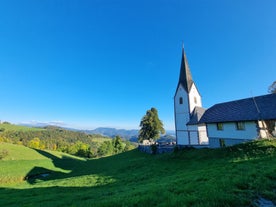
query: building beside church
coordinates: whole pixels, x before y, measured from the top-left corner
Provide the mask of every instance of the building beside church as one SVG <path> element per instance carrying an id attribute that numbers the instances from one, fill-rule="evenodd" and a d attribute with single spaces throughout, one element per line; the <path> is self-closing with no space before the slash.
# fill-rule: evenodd
<path id="1" fill-rule="evenodd" d="M 209 146 L 210 148 L 214 148 L 228 146 L 260 138 L 265 138 L 271 136 L 276 136 L 276 94 L 272 94 L 232 101 L 224 103 L 215 104 L 215 105 L 206 110 L 202 106 L 201 96 L 197 87 L 193 80 L 185 52 L 183 46 L 182 51 L 180 73 L 179 79 L 174 97 L 174 111 L 175 119 L 176 141 L 177 145 L 182 146 Z"/>
<path id="2" fill-rule="evenodd" d="M 223 103 L 216 104 L 208 109 L 206 111 L 198 123 L 205 123 L 207 127 L 208 136 L 209 140 L 209 147 L 214 148 L 228 146 L 244 142 L 249 141 L 260 138 L 267 138 L 272 136 L 276 136 L 276 94 L 270 94 L 266 95 L 237 100 Z"/>

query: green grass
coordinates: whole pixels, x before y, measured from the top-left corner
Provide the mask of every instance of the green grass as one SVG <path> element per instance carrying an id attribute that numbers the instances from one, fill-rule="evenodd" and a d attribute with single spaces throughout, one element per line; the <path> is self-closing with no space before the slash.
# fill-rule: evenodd
<path id="1" fill-rule="evenodd" d="M 58 154 L 48 151 L 41 151 L 25 148 L 21 146 L 4 144 L 10 155 L 4 160 L 0 162 L 0 202 L 1 206 L 56 206 L 189 206 L 255 206 L 254 201 L 260 196 L 275 202 L 276 176 L 276 141 L 259 141 L 222 149 L 187 149 L 173 154 L 153 155 L 145 154 L 135 150 L 114 156 L 97 159 L 81 160 L 74 157 L 69 157 L 65 154 Z M 41 173 L 49 173 L 47 177 L 38 176 L 26 181 L 22 180 L 26 176 L 36 175 Z M 23 160 L 19 151 L 27 155 Z M 13 154 L 18 146 L 18 155 Z"/>
<path id="2" fill-rule="evenodd" d="M 22 132 L 29 131 L 39 131 L 44 130 L 46 129 L 31 127 L 22 126 L 11 124 L 5 124 L 1 123 L 0 126 L 1 132 L 2 130 L 7 131 L 24 131 Z"/>

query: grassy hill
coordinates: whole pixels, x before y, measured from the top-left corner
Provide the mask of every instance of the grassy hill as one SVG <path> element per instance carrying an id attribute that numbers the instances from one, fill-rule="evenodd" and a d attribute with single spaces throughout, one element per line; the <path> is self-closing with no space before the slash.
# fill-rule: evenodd
<path id="1" fill-rule="evenodd" d="M 110 142 L 113 140 L 111 138 L 100 135 L 95 134 L 91 135 L 80 131 L 75 131 L 67 130 L 63 128 L 52 126 L 47 126 L 43 128 L 34 128 L 2 123 L 4 124 L 0 124 L 0 142 L 6 142 L 15 144 L 19 144 L 33 148 L 41 149 L 45 149 L 65 152 L 74 155 L 85 157 L 93 158 L 101 156 L 106 156 L 110 150 L 100 150 L 101 146 L 105 144 L 105 142 Z M 126 151 L 135 147 L 135 144 L 122 140 L 125 147 L 121 151 Z"/>
<path id="2" fill-rule="evenodd" d="M 0 143 L 0 150 L 4 148 L 9 151 L 9 156 L 0 162 L 0 201 L 2 206 L 54 206 L 160 206 L 256 206 L 256 200 L 261 197 L 276 202 L 275 190 L 276 186 L 276 141 L 264 140 L 222 149 L 188 149 L 171 154 L 151 155 L 134 150 L 113 156 L 97 159 L 81 160 L 66 154 L 57 154 L 50 151 L 35 150 L 16 145 Z"/>
<path id="3" fill-rule="evenodd" d="M 23 132 L 28 131 L 40 131 L 45 129 L 40 128 L 30 127 L 22 126 L 11 124 L 4 123 L 0 123 L 0 131 L 25 131 Z"/>

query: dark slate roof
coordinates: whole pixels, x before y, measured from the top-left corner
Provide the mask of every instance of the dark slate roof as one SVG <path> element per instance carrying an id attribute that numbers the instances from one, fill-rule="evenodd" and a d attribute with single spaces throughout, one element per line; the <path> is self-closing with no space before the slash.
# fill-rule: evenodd
<path id="1" fill-rule="evenodd" d="M 199 121 L 203 115 L 205 111 L 205 109 L 201 107 L 196 106 L 191 114 L 189 122 L 188 121 L 187 125 L 194 125 L 198 124 Z"/>
<path id="2" fill-rule="evenodd" d="M 177 88 L 178 88 L 180 84 L 183 86 L 188 94 L 192 86 L 193 82 L 190 70 L 186 56 L 184 49 L 184 45 L 182 48 L 182 57 L 181 62 L 180 73 L 179 80 Z"/>
<path id="3" fill-rule="evenodd" d="M 276 94 L 265 95 L 261 96 L 248 98 L 234 101 L 217 104 L 208 109 L 204 114 L 198 123 L 213 123 L 222 122 L 243 121 L 266 120 L 276 119 Z"/>

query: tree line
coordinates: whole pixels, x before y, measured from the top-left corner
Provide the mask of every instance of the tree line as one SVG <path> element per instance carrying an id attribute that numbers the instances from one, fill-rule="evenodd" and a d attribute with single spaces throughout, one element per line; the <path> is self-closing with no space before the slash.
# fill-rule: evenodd
<path id="1" fill-rule="evenodd" d="M 23 145 L 28 147 L 37 149 L 59 151 L 78 156 L 90 158 L 106 156 L 115 154 L 119 153 L 135 148 L 134 144 L 128 141 L 123 140 L 122 138 L 118 136 L 113 139 L 105 136 L 92 134 L 87 134 L 83 132 L 73 131 L 51 126 L 43 128 L 40 130 L 6 130 L 3 124 L 0 124 L 0 142 L 6 142 Z"/>

